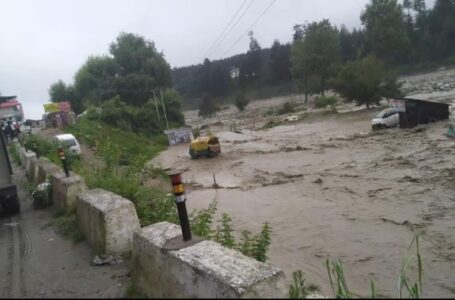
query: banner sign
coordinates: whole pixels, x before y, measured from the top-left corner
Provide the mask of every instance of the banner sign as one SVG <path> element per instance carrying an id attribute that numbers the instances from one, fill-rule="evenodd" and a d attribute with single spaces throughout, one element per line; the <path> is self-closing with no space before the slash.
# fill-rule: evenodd
<path id="1" fill-rule="evenodd" d="M 44 104 L 44 109 L 46 113 L 59 112 L 60 110 L 58 104 L 59 103 L 51 103 L 47 104 Z"/>
<path id="2" fill-rule="evenodd" d="M 390 99 L 389 102 L 389 106 L 392 108 L 402 112 L 405 112 L 405 102 L 404 100 L 394 99 Z"/>
<path id="3" fill-rule="evenodd" d="M 64 112 L 67 113 L 71 111 L 71 105 L 69 101 L 62 101 L 64 102 L 52 103 L 44 104 L 44 109 L 46 113 L 60 112 Z"/>

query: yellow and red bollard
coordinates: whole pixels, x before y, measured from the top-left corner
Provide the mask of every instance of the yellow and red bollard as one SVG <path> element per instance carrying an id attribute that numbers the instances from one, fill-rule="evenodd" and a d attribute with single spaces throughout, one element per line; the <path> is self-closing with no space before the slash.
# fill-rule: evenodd
<path id="1" fill-rule="evenodd" d="M 182 231 L 183 241 L 188 241 L 192 239 L 188 216 L 185 202 L 186 202 L 185 190 L 182 181 L 181 172 L 175 172 L 169 175 L 171 179 L 172 186 L 172 190 L 175 196 L 175 200 L 179 217 L 181 227 Z"/>
<path id="2" fill-rule="evenodd" d="M 58 148 L 58 153 L 61 160 L 66 177 L 69 177 L 69 171 L 67 161 L 65 156 L 65 152 L 63 147 L 59 147 L 61 148 Z"/>

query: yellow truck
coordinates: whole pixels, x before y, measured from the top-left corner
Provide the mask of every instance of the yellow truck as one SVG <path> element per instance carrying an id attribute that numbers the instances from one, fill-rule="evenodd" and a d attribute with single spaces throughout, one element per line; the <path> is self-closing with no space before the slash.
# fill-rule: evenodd
<path id="1" fill-rule="evenodd" d="M 201 157 L 212 157 L 216 156 L 221 153 L 221 149 L 219 141 L 217 137 L 211 134 L 207 135 L 209 136 L 199 137 L 191 141 L 189 152 L 192 159 L 195 159 Z"/>

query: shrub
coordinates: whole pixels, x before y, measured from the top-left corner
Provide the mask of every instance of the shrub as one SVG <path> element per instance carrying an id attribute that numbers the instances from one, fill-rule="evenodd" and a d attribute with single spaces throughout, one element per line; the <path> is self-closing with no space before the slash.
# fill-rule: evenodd
<path id="1" fill-rule="evenodd" d="M 247 105 L 249 104 L 250 100 L 243 95 L 244 94 L 238 94 L 235 100 L 235 104 L 239 111 L 244 111 Z"/>
<path id="2" fill-rule="evenodd" d="M 205 117 L 213 115 L 217 111 L 219 110 L 217 106 L 215 104 L 213 100 L 210 96 L 206 94 L 203 98 L 202 101 L 199 106 L 199 116 L 201 116 Z"/>
<path id="3" fill-rule="evenodd" d="M 294 113 L 296 111 L 295 104 L 289 101 L 287 101 L 278 109 L 276 113 L 279 115 L 291 113 Z"/>
<path id="4" fill-rule="evenodd" d="M 328 106 L 330 106 L 333 110 L 338 102 L 338 98 L 335 96 L 317 96 L 315 100 L 315 107 L 318 108 L 325 108 Z"/>
<path id="5" fill-rule="evenodd" d="M 18 153 L 16 146 L 15 148 L 15 144 L 12 143 L 8 145 L 8 149 L 11 156 L 14 162 L 19 166 L 21 165 L 21 162 L 19 152 Z"/>
<path id="6" fill-rule="evenodd" d="M 294 272 L 293 273 L 293 284 L 292 282 L 289 288 L 289 298 L 292 299 L 304 299 L 312 293 L 319 291 L 319 290 L 315 285 L 311 284 L 308 285 L 305 281 L 305 279 L 303 276 L 303 272 L 299 270 Z"/>

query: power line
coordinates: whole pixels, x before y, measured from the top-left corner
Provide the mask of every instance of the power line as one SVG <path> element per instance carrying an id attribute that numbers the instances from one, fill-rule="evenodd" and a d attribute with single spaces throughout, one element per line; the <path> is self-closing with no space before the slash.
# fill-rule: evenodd
<path id="1" fill-rule="evenodd" d="M 239 41 L 244 35 L 246 33 L 255 25 L 270 8 L 276 1 L 277 0 L 273 0 L 271 3 L 259 16 L 250 26 L 246 32 L 242 34 L 239 38 L 231 47 L 228 51 L 226 51 L 224 55 L 230 51 Z M 220 45 L 242 18 L 252 5 L 255 1 L 256 0 L 252 0 L 248 6 L 237 20 L 235 23 L 225 35 L 215 48 L 213 48 L 212 53 L 213 55 L 213 51 Z M 188 78 L 179 83 L 177 87 L 174 88 L 179 88 L 183 87 L 189 84 L 193 78 Z M 199 74 L 203 71 L 201 70 L 200 69 Z M 242 4 L 241 8 L 244 5 Z"/>
<path id="2" fill-rule="evenodd" d="M 216 48 L 222 44 L 225 39 L 232 31 L 242 18 L 252 5 L 255 1 L 256 0 L 252 0 L 250 3 L 237 20 L 230 29 L 224 36 L 220 41 L 217 46 L 217 47 L 214 48 L 210 54 L 211 55 L 213 55 L 215 51 Z"/>
<path id="3" fill-rule="evenodd" d="M 277 0 L 272 0 L 272 1 L 269 6 L 267 6 L 265 10 L 259 16 L 250 26 L 243 34 L 239 36 L 239 37 L 232 45 L 223 55 L 224 56 L 226 56 L 235 46 L 241 39 L 244 35 L 250 31 L 251 29 L 262 17 L 271 7 L 276 1 Z"/>
<path id="4" fill-rule="evenodd" d="M 244 0 L 244 1 L 231 19 L 227 24 L 225 27 L 214 42 L 206 52 L 202 58 L 201 60 L 205 58 L 210 51 L 212 50 L 215 45 L 219 40 L 226 30 L 231 24 L 248 0 Z"/>

